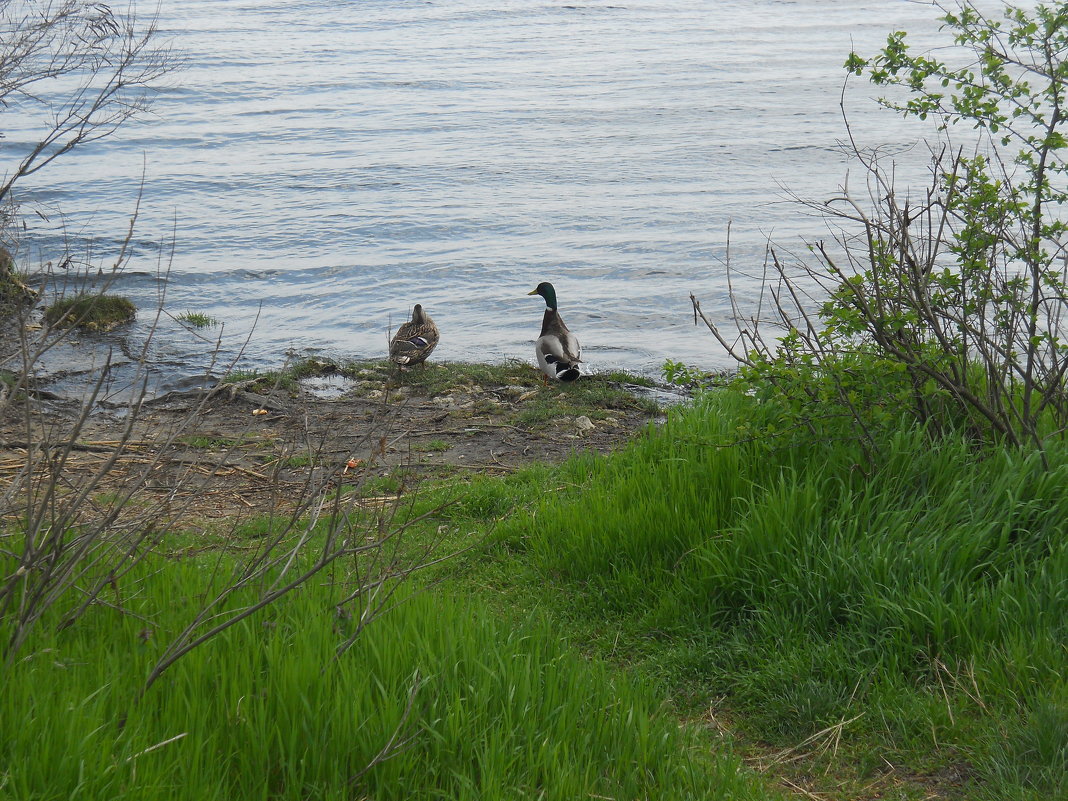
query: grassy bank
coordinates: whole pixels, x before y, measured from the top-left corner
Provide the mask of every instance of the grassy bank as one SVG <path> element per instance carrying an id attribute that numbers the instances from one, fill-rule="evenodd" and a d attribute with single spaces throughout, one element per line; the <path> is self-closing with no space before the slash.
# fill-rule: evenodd
<path id="1" fill-rule="evenodd" d="M 477 603 L 426 595 L 407 600 L 363 633 L 357 647 L 336 658 L 335 650 L 353 624 L 333 613 L 337 595 L 325 586 L 311 586 L 190 654 L 138 702 L 139 688 L 158 653 L 158 641 L 168 628 L 180 627 L 205 584 L 208 565 L 196 559 L 162 559 L 146 565 L 125 583 L 135 589 L 122 614 L 112 610 L 59 633 L 40 634 L 30 654 L 8 670 L 1 691 L 4 735 L 0 740 L 0 797 L 24 799 L 446 798 L 451 799 L 620 797 L 682 799 L 757 799 L 766 797 L 738 775 L 735 759 L 710 755 L 695 732 L 680 729 L 647 686 L 585 661 L 563 646 L 545 619 L 504 624 Z"/>
<path id="2" fill-rule="evenodd" d="M 1036 458 L 999 450 L 979 451 L 954 439 L 934 446 L 918 431 L 900 431 L 885 443 L 885 460 L 871 476 L 860 472 L 861 454 L 850 445 L 828 441 L 740 441 L 735 431 L 759 421 L 763 411 L 750 397 L 716 393 L 613 459 L 575 462 L 543 478 L 529 514 L 517 515 L 500 526 L 493 559 L 472 565 L 472 584 L 508 588 L 517 606 L 546 605 L 583 637 L 592 652 L 660 680 L 686 716 L 730 720 L 728 731 L 755 745 L 754 758 L 791 782 L 825 772 L 811 787 L 836 798 L 884 797 L 1047 798 L 1068 794 L 1068 545 L 1063 522 L 1068 514 L 1068 452 L 1058 452 L 1048 472 Z"/>
<path id="3" fill-rule="evenodd" d="M 708 395 L 611 456 L 582 455 L 555 467 L 535 465 L 508 476 L 455 479 L 415 495 L 407 544 L 443 537 L 448 548 L 477 546 L 412 585 L 424 590 L 375 621 L 340 658 L 334 655 L 355 624 L 335 610 L 347 576 L 339 562 L 331 581 L 317 580 L 189 654 L 136 702 L 140 686 L 169 636 L 183 626 L 219 559 L 180 539 L 123 583 L 123 598 L 63 630 L 41 625 L 0 686 L 5 736 L 0 739 L 0 798 L 87 798 L 779 798 L 779 788 L 835 799 L 1049 799 L 1068 793 L 1068 540 L 1068 452 L 1049 452 L 1050 470 L 1017 453 L 979 449 L 951 439 L 936 445 L 913 429 L 889 434 L 878 470 L 863 473 L 861 455 L 842 439 L 746 438 L 739 431 L 769 429 L 765 408 L 746 395 L 725 391 Z M 366 770 L 390 743 L 405 746 Z M 768 775 L 741 766 L 740 755 Z"/>

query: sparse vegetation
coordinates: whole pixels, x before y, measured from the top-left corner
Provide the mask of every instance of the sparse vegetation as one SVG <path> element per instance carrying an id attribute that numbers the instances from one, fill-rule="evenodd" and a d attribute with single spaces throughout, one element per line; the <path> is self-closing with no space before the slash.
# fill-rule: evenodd
<path id="1" fill-rule="evenodd" d="M 301 469 L 310 467 L 315 465 L 317 460 L 315 454 L 307 453 L 289 456 L 285 458 L 282 463 L 287 467 L 291 469 Z"/>
<path id="2" fill-rule="evenodd" d="M 37 293 L 25 283 L 24 277 L 20 275 L 16 263 L 6 248 L 0 247 L 0 312 L 6 306 L 22 306 L 34 301 Z"/>
<path id="3" fill-rule="evenodd" d="M 219 321 L 212 317 L 203 313 L 187 311 L 176 316 L 175 319 L 179 322 L 194 328 L 199 329 L 217 326 L 219 325 Z"/>
<path id="4" fill-rule="evenodd" d="M 259 446 L 271 444 L 262 438 L 251 434 L 246 434 L 237 437 L 217 436 L 198 434 L 187 434 L 179 437 L 177 441 L 192 449 L 215 450 L 225 450 L 249 444 L 253 444 Z"/>

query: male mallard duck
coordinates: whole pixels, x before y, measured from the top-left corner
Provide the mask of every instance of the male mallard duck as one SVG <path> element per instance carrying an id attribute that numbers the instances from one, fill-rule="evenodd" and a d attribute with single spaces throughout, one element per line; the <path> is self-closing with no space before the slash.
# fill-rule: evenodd
<path id="1" fill-rule="evenodd" d="M 390 360 L 399 365 L 410 366 L 424 362 L 439 342 L 439 331 L 430 316 L 426 314 L 420 304 L 416 304 L 413 309 L 411 320 L 401 325 L 390 343 L 389 354 Z"/>
<path id="2" fill-rule="evenodd" d="M 537 361 L 542 372 L 549 378 L 567 382 L 576 380 L 580 374 L 578 364 L 581 360 L 581 350 L 578 340 L 567 328 L 557 310 L 556 293 L 552 283 L 542 282 L 528 295 L 541 295 L 546 302 L 541 331 L 535 345 Z"/>

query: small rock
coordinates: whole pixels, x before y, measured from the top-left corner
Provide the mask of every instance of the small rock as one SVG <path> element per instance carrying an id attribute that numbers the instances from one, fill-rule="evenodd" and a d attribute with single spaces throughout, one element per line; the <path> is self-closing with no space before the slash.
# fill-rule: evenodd
<path id="1" fill-rule="evenodd" d="M 525 394 L 527 394 L 527 389 L 524 387 L 516 385 L 508 385 L 503 387 L 499 390 L 500 394 L 513 399 L 518 399 Z"/>
<path id="2" fill-rule="evenodd" d="M 595 426 L 588 416 L 583 415 L 575 418 L 574 423 L 579 432 L 583 434 L 595 428 Z"/>

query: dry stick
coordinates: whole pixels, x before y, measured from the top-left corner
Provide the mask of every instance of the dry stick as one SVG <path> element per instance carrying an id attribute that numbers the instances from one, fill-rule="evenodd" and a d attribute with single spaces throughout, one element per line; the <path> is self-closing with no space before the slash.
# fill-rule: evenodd
<path id="1" fill-rule="evenodd" d="M 254 478 L 266 481 L 271 481 L 270 477 L 252 470 L 236 465 L 222 463 L 218 463 L 218 467 L 225 468 L 228 472 L 223 472 L 217 471 L 212 474 L 217 475 L 226 475 L 238 472 Z"/>
<path id="2" fill-rule="evenodd" d="M 64 447 L 74 451 L 99 452 L 112 452 L 114 448 L 122 443 L 116 441 L 114 442 L 74 442 L 64 443 Z M 37 449 L 42 447 L 40 442 L 21 440 L 5 440 L 0 443 L 0 448 L 9 449 L 20 449 L 24 450 Z"/>
<path id="3" fill-rule="evenodd" d="M 713 335 L 733 358 L 744 364 L 751 365 L 752 361 L 746 356 L 738 353 L 733 349 L 732 345 L 728 343 L 714 323 L 708 319 L 701 309 L 700 302 L 692 292 L 690 298 L 693 308 L 695 316 L 695 321 L 699 317 L 705 324 Z"/>
<path id="4" fill-rule="evenodd" d="M 338 603 L 339 608 L 354 601 L 359 601 L 362 609 L 356 631 L 336 648 L 335 653 L 338 657 L 350 648 L 364 627 L 376 616 L 375 611 L 382 609 L 399 587 L 401 583 L 416 572 L 435 566 L 470 550 L 474 545 L 469 546 L 458 551 L 436 559 L 429 559 L 430 555 L 439 543 L 431 539 L 422 549 L 422 555 L 415 559 L 411 566 L 399 571 L 388 569 L 380 571 L 374 570 L 379 557 L 384 553 L 382 549 L 373 550 L 374 557 L 369 567 L 369 573 L 381 572 L 381 577 L 371 581 L 364 581 L 359 583 L 356 590 Z M 407 529 L 436 515 L 449 506 L 454 505 L 453 501 L 408 520 L 389 536 L 390 539 L 397 538 Z M 381 591 L 388 583 L 392 585 L 377 610 L 372 610 L 371 606 Z"/>
<path id="5" fill-rule="evenodd" d="M 97 555 L 86 564 L 81 562 L 96 547 L 95 543 L 100 535 L 115 518 L 117 511 L 100 524 L 93 535 L 77 539 L 79 547 L 63 554 L 66 561 L 63 573 L 56 577 L 49 575 L 40 586 L 45 587 L 51 585 L 51 591 L 43 596 L 45 607 L 49 606 L 71 585 L 103 559 L 104 555 Z M 132 407 L 124 431 L 118 445 L 93 476 L 87 481 L 83 490 L 68 505 L 67 510 L 75 510 L 86 501 L 90 492 L 99 486 L 105 475 L 109 473 L 123 453 L 122 443 L 130 440 L 133 424 L 138 416 Z M 77 446 L 75 440 L 97 400 L 103 383 L 111 368 L 111 355 L 110 351 L 92 392 L 83 402 L 82 412 L 62 452 L 59 471 L 64 470 L 71 451 Z M 143 175 L 134 212 L 130 219 L 130 224 L 108 282 L 114 281 L 116 272 L 123 262 L 138 216 L 143 189 Z M 64 618 L 60 625 L 69 625 L 93 600 L 107 583 L 114 580 L 115 570 L 102 578 L 84 603 Z M 57 537 L 61 537 L 73 512 L 69 511 L 58 520 L 53 520 L 51 528 Z M 144 540 L 144 536 L 135 539 L 129 552 L 131 556 Z M 146 394 L 143 382 L 140 393 L 135 405 L 138 409 Z M 127 570 L 141 560 L 133 558 Z M 41 348 L 55 346 L 55 341 L 50 345 L 46 342 Z M 50 482 L 50 487 L 56 482 Z"/>
<path id="6" fill-rule="evenodd" d="M 58 595 L 56 590 L 65 587 L 64 580 L 70 576 L 79 558 L 86 553 L 92 537 L 82 537 L 78 547 L 71 550 L 64 549 L 61 543 L 69 513 L 63 514 L 49 526 L 45 526 L 45 515 L 54 510 L 55 494 L 59 482 L 49 480 L 36 511 L 32 506 L 33 500 L 27 492 L 26 529 L 24 549 L 20 562 L 20 569 L 41 568 L 35 571 L 36 583 L 32 588 L 26 583 L 20 597 L 17 619 L 7 647 L 9 664 L 32 626 Z M 72 440 L 85 424 L 92 403 L 99 394 L 107 374 L 103 369 L 75 425 Z M 0 597 L 5 598 L 0 608 L 0 617 L 6 615 L 10 598 L 21 575 L 17 572 L 0 591 Z M 53 466 L 53 476 L 62 471 L 64 463 L 71 453 L 69 449 L 60 450 L 59 463 Z M 46 558 L 43 563 L 38 556 L 47 549 L 62 553 L 64 560 Z M 76 498 L 74 509 L 85 500 L 89 492 L 88 488 Z M 36 539 L 43 528 L 49 535 L 38 545 Z M 110 363 L 110 351 L 106 364 Z"/>
<path id="7" fill-rule="evenodd" d="M 159 749 L 179 740 L 187 736 L 189 732 L 184 732 L 180 734 L 163 741 L 147 748 L 129 757 L 125 760 L 127 764 L 144 755 Z"/>
<path id="8" fill-rule="evenodd" d="M 853 722 L 863 717 L 866 713 L 862 712 L 848 720 L 844 720 L 830 726 L 811 735 L 795 746 L 784 750 L 773 756 L 771 762 L 763 768 L 765 770 L 783 761 L 789 756 L 796 753 L 802 748 L 812 742 L 826 735 L 842 729 Z"/>
<path id="9" fill-rule="evenodd" d="M 161 675 L 180 658 L 216 635 L 248 617 L 285 595 L 302 584 L 309 578 L 315 575 L 332 562 L 344 555 L 344 551 L 337 551 L 325 558 L 321 558 L 311 567 L 283 586 L 265 595 L 257 602 L 212 627 L 204 633 L 174 648 L 169 647 L 151 671 L 137 698 L 142 697 Z M 198 617 L 181 635 L 191 633 L 193 627 L 200 621 Z M 248 581 L 242 580 L 238 585 L 244 585 Z"/>
<path id="10" fill-rule="evenodd" d="M 954 679 L 947 666 L 939 659 L 935 657 L 934 664 L 936 669 L 935 671 L 947 708 L 947 712 L 951 725 L 955 725 L 955 720 L 950 699 L 941 675 L 943 670 L 952 681 Z"/>
<path id="11" fill-rule="evenodd" d="M 800 793 L 806 797 L 815 801 L 824 801 L 825 796 L 821 796 L 811 792 L 792 781 L 784 776 L 780 776 L 779 779 L 792 790 Z"/>
<path id="12" fill-rule="evenodd" d="M 383 576 L 371 585 L 356 591 L 360 593 L 361 611 L 355 633 L 339 647 L 338 654 L 349 647 L 359 633 L 365 627 L 385 609 L 393 594 L 400 585 L 399 579 L 407 578 L 411 570 L 406 575 L 397 571 L 398 557 L 403 535 L 409 527 L 432 514 L 436 514 L 438 509 L 414 519 L 410 518 L 392 533 L 384 539 L 384 543 L 392 543 L 393 549 L 384 568 L 378 570 L 377 565 L 380 558 L 385 559 L 386 547 L 376 550 L 368 572 Z M 389 521 L 396 520 L 402 502 L 403 486 L 402 491 L 396 497 L 389 512 Z M 380 536 L 383 534 L 386 517 L 383 509 L 375 516 Z M 384 597 L 379 601 L 379 597 L 386 586 L 390 585 Z M 410 510 L 415 502 L 413 498 L 408 501 Z M 425 552 L 429 554 L 430 542 Z"/>
<path id="13" fill-rule="evenodd" d="M 916 360 L 905 358 L 905 354 L 898 352 L 894 354 L 903 358 L 904 362 L 919 368 L 952 392 L 959 395 L 964 399 L 970 402 L 973 397 L 977 402 L 979 400 L 969 393 L 959 393 L 955 391 L 961 384 L 957 381 L 953 381 L 944 377 L 930 375 L 931 371 L 924 366 L 916 364 Z M 866 160 L 863 156 L 853 137 L 852 131 L 845 113 L 843 100 L 840 104 L 846 124 L 847 131 L 851 144 L 853 152 L 867 168 L 869 173 L 876 176 L 876 180 L 882 183 L 881 173 L 873 161 Z M 940 326 L 935 326 L 935 332 L 946 352 L 951 352 L 948 346 L 943 330 Z M 948 220 L 948 215 L 943 214 L 939 223 L 939 242 Z M 980 403 L 980 411 L 991 420 L 990 410 Z M 957 166 L 960 162 L 960 155 L 958 151 L 958 156 L 955 160 L 954 172 L 953 175 L 956 175 Z M 853 206 L 858 212 L 862 219 L 866 219 L 854 202 Z M 937 320 L 937 316 L 930 312 L 927 319 Z M 994 423 L 996 428 L 1001 428 L 996 423 L 996 418 L 990 421 Z M 957 184 L 954 182 L 950 182 L 951 190 Z M 1010 437 L 1015 440 L 1015 434 L 1010 434 Z M 843 88 L 843 98 L 844 96 L 844 86 Z"/>

